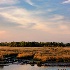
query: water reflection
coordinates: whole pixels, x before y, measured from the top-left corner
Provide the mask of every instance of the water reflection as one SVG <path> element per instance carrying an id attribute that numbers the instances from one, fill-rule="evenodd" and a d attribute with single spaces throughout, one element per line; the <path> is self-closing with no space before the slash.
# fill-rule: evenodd
<path id="1" fill-rule="evenodd" d="M 1 65 L 0 70 L 70 70 L 70 67 L 59 67 L 57 66 L 53 67 L 45 66 L 39 67 L 36 65 L 32 66 L 28 64 L 26 65 L 27 64 L 23 65 L 11 65 L 2 67 Z"/>

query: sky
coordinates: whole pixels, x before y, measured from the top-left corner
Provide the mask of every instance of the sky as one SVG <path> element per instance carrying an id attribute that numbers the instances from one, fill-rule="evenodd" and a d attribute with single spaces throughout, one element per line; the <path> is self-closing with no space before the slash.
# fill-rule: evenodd
<path id="1" fill-rule="evenodd" d="M 70 0 L 0 0 L 0 42 L 4 42 L 19 41 L 30 41 L 45 42 L 63 42 L 65 43 L 70 42 Z"/>

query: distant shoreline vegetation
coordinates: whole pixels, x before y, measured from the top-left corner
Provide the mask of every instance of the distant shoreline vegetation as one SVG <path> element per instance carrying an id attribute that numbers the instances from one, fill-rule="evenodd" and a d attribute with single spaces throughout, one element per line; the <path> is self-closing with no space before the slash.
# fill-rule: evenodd
<path id="1" fill-rule="evenodd" d="M 34 42 L 36 41 L 32 42 L 27 42 L 23 41 L 19 42 L 13 42 L 15 41 L 11 42 L 2 42 L 1 41 L 0 46 L 4 46 L 15 47 L 70 47 L 70 43 L 57 42 Z"/>

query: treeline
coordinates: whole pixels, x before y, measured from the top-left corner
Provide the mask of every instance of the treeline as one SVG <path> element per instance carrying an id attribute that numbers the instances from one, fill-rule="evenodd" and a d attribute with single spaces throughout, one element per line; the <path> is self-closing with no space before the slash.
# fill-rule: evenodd
<path id="1" fill-rule="evenodd" d="M 60 42 L 61 43 L 57 42 L 27 42 L 23 41 L 19 42 L 13 42 L 15 41 L 11 42 L 2 42 L 1 41 L 0 46 L 4 46 L 17 47 L 70 47 L 70 43 L 66 43 Z"/>

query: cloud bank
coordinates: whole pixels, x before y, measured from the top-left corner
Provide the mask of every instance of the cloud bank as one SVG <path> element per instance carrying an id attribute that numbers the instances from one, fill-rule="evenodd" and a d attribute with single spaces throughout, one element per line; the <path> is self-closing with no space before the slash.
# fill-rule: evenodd
<path id="1" fill-rule="evenodd" d="M 63 4 L 70 3 L 70 0 L 65 0 L 67 1 L 62 2 Z"/>

